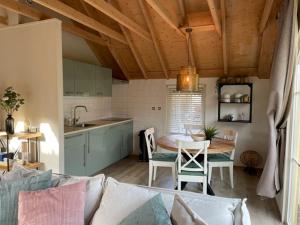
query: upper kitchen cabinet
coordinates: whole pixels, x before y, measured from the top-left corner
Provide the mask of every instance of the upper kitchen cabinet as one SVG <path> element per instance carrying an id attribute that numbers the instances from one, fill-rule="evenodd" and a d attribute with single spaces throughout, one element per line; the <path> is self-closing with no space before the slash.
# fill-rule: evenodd
<path id="1" fill-rule="evenodd" d="M 112 96 L 112 72 L 111 70 L 107 68 L 99 67 L 95 66 L 95 75 L 94 73 L 95 81 L 95 95 L 98 96 Z"/>
<path id="2" fill-rule="evenodd" d="M 66 59 L 64 59 L 63 62 L 63 83 L 64 95 L 66 96 L 70 96 L 75 95 L 75 78 L 76 64 L 74 61 Z"/>
<path id="3" fill-rule="evenodd" d="M 75 73 L 76 74 L 75 79 L 75 85 L 76 95 L 79 96 L 95 96 L 94 79 L 95 70 L 96 70 L 94 65 L 86 64 L 87 63 L 76 62 L 76 67 L 77 69 Z"/>
<path id="4" fill-rule="evenodd" d="M 64 96 L 112 96 L 112 72 L 110 69 L 101 67 L 94 65 L 80 62 L 68 59 L 63 59 L 63 69 L 64 75 L 63 73 L 64 87 Z"/>

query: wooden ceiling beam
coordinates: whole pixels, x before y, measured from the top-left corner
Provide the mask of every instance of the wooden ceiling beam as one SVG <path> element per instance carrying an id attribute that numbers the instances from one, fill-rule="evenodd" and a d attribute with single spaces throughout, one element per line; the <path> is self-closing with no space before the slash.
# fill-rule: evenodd
<path id="1" fill-rule="evenodd" d="M 228 73 L 228 61 L 227 44 L 226 26 L 226 5 L 225 0 L 220 0 L 221 5 L 221 9 L 222 25 L 222 43 L 223 55 L 223 59 L 224 75 L 227 75 Z"/>
<path id="2" fill-rule="evenodd" d="M 183 26 L 179 28 L 183 31 L 185 31 L 186 28 L 191 28 L 196 32 L 215 31 L 216 29 L 210 12 L 208 11 L 206 12 L 200 12 L 190 13 L 186 15 L 186 22 L 184 26 Z"/>
<path id="3" fill-rule="evenodd" d="M 130 78 L 129 74 L 128 74 L 127 70 L 120 59 L 115 50 L 111 44 L 110 41 L 105 41 L 106 43 L 106 45 L 112 56 L 115 60 L 117 64 L 118 64 L 126 79 L 129 80 Z M 97 20 L 96 17 L 95 12 L 89 9 L 84 1 L 85 0 L 79 0 L 80 6 L 79 4 L 77 5 L 83 9 L 87 14 L 89 16 Z M 109 40 L 109 37 L 106 36 L 98 32 L 100 38 L 101 38 L 104 40 Z M 88 45 L 93 48 L 91 50 L 93 51 L 97 58 L 101 58 L 100 54 L 96 51 L 94 50 L 93 46 Z M 99 61 L 101 62 L 100 59 Z"/>
<path id="4" fill-rule="evenodd" d="M 265 4 L 262 16 L 260 21 L 259 28 L 259 34 L 262 34 L 265 29 L 267 23 L 270 15 L 274 0 L 266 0 L 265 3 Z"/>
<path id="5" fill-rule="evenodd" d="M 151 41 L 152 41 L 151 38 L 150 34 L 134 21 L 122 13 L 117 9 L 109 3 L 103 0 L 83 0 L 87 3 L 93 7 L 106 15 L 116 21 L 123 26 L 127 28 L 138 35 L 146 40 Z"/>
<path id="6" fill-rule="evenodd" d="M 118 64 L 119 65 L 127 80 L 131 80 L 129 79 L 131 78 L 128 72 L 120 58 L 116 52 L 113 46 L 109 43 L 108 42 L 108 47 L 111 53 Z"/>
<path id="7" fill-rule="evenodd" d="M 221 28 L 220 17 L 218 13 L 218 11 L 216 7 L 215 2 L 214 0 L 207 0 L 208 5 L 211 13 L 212 17 L 216 30 L 220 37 L 221 37 L 222 33 L 221 35 Z"/>
<path id="8" fill-rule="evenodd" d="M 191 37 L 190 38 L 190 43 L 189 41 L 189 37 L 187 32 L 186 31 L 187 28 L 192 28 L 192 32 L 193 30 L 193 28 L 189 26 L 190 24 L 188 21 L 188 26 L 186 27 L 181 28 L 184 33 L 186 37 L 186 41 L 187 45 L 190 54 L 191 55 L 187 57 L 191 57 L 191 62 L 192 66 L 196 66 L 195 55 L 193 49 L 192 37 L 192 33 L 190 33 Z M 181 8 L 184 8 L 180 10 L 182 11 L 180 12 L 184 13 L 183 16 L 184 18 L 188 18 L 188 17 L 185 12 L 185 7 L 184 2 L 181 2 Z"/>
<path id="9" fill-rule="evenodd" d="M 3 25 L 7 25 L 8 21 L 8 18 L 3 16 L 0 16 L 0 24 Z"/>
<path id="10" fill-rule="evenodd" d="M 96 44 L 99 44 L 105 46 L 107 45 L 106 41 L 102 39 L 102 38 L 97 35 L 87 31 L 75 25 L 67 23 L 62 23 L 62 27 L 64 31 L 71 33 L 84 39 L 92 42 Z"/>
<path id="11" fill-rule="evenodd" d="M 164 21 L 180 35 L 180 36 L 185 37 L 185 34 L 177 27 L 179 27 L 171 18 L 167 10 L 162 6 L 160 1 L 158 0 L 145 0 L 154 10 L 158 14 L 159 14 Z"/>
<path id="12" fill-rule="evenodd" d="M 132 52 L 142 73 L 144 78 L 147 79 L 148 79 L 148 77 L 145 65 L 142 59 L 142 58 L 139 53 L 138 50 L 134 44 L 130 36 L 130 34 L 128 30 L 124 27 L 121 24 L 120 27 L 125 37 Z"/>
<path id="13" fill-rule="evenodd" d="M 94 54 L 98 61 L 102 66 L 105 65 L 106 65 L 106 61 L 102 58 L 98 51 L 97 47 L 98 46 L 93 43 L 94 42 L 87 41 L 86 42 L 90 49 Z"/>
<path id="14" fill-rule="evenodd" d="M 145 20 L 148 28 L 150 32 L 154 46 L 156 53 L 163 71 L 165 78 L 167 78 L 167 80 L 169 76 L 168 73 L 167 64 L 159 43 L 155 30 L 154 25 L 151 19 L 150 14 L 148 11 L 144 2 L 144 0 L 139 0 L 138 2 L 143 14 Z"/>
<path id="15" fill-rule="evenodd" d="M 25 4 L 16 1 L 10 0 L 0 0 L 0 6 L 6 9 L 22 15 L 37 21 L 44 19 L 48 19 L 52 17 L 42 13 L 35 9 L 30 7 Z M 105 45 L 107 45 L 106 44 L 101 38 L 96 35 L 91 33 L 72 24 L 62 22 L 62 29 L 67 32 L 71 33 L 85 39 L 98 44 Z"/>
<path id="16" fill-rule="evenodd" d="M 0 7 L 1 7 L 14 12 L 25 16 L 34 20 L 40 20 L 45 19 L 45 15 L 42 13 L 22 3 L 12 0 L 0 0 Z"/>
<path id="17" fill-rule="evenodd" d="M 93 19 L 86 15 L 63 3 L 57 0 L 32 0 L 35 2 L 60 14 L 86 26 L 90 28 L 106 35 L 124 44 L 127 44 L 125 37 L 121 34 L 110 28 Z"/>
<path id="18" fill-rule="evenodd" d="M 185 22 L 186 16 L 186 11 L 184 3 L 184 0 L 177 0 L 179 9 L 180 10 L 181 18 L 181 24 L 182 26 Z"/>
<path id="19" fill-rule="evenodd" d="M 193 30 L 193 32 L 203 32 L 210 31 L 214 31 L 216 30 L 214 25 L 209 25 L 193 26 L 189 26 L 185 25 L 185 26 L 179 28 L 183 31 L 184 33 L 187 28 L 192 28 Z"/>

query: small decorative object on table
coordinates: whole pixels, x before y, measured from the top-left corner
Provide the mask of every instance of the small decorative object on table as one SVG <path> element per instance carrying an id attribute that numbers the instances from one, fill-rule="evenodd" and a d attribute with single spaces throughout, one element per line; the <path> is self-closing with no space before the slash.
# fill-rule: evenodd
<path id="1" fill-rule="evenodd" d="M 243 152 L 240 157 L 241 162 L 246 166 L 244 170 L 247 173 L 252 176 L 256 176 L 257 174 L 257 165 L 258 167 L 262 160 L 262 158 L 257 152 L 252 150 L 248 150 L 248 151 Z"/>
<path id="2" fill-rule="evenodd" d="M 197 132 L 198 133 L 193 133 L 191 129 L 189 128 L 187 128 L 187 132 L 195 142 L 200 141 L 204 141 L 205 139 L 205 135 L 203 131 Z"/>
<path id="3" fill-rule="evenodd" d="M 214 138 L 218 133 L 218 132 L 217 128 L 213 127 L 206 127 L 204 130 L 205 135 L 206 139 L 206 140 L 210 140 L 211 142 L 212 138 Z"/>
<path id="4" fill-rule="evenodd" d="M 7 118 L 5 122 L 6 132 L 9 134 L 14 134 L 14 120 L 12 116 L 12 113 L 20 108 L 20 106 L 24 104 L 24 100 L 19 93 L 14 92 L 16 91 L 11 87 L 7 87 L 9 88 L 6 88 L 4 93 L 1 99 L 0 100 L 0 106 L 7 114 Z"/>

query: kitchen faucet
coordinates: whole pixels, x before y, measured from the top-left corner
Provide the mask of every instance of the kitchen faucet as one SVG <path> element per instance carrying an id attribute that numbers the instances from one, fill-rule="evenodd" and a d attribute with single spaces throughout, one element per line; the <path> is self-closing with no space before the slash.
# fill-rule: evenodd
<path id="1" fill-rule="evenodd" d="M 77 118 L 76 113 L 78 108 L 84 108 L 86 112 L 88 112 L 87 107 L 83 105 L 78 105 L 74 107 L 74 114 L 73 121 L 73 125 L 76 126 L 78 121 L 79 121 L 79 118 Z"/>

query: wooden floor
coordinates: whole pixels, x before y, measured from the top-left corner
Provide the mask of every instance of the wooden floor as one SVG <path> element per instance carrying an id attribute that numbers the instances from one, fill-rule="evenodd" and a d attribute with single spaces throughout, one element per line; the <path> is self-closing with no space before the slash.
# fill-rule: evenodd
<path id="1" fill-rule="evenodd" d="M 278 209 L 275 200 L 263 198 L 256 195 L 256 188 L 259 178 L 256 176 L 250 176 L 245 173 L 242 168 L 236 167 L 234 170 L 234 182 L 235 186 L 233 190 L 230 187 L 227 169 L 223 169 L 224 177 L 224 181 L 221 181 L 219 175 L 219 169 L 215 168 L 213 172 L 211 185 L 214 191 L 217 196 L 227 197 L 248 198 L 247 205 L 250 212 L 251 220 L 253 225 L 281 225 Z M 142 162 L 138 162 L 137 158 L 129 157 L 101 171 L 106 175 L 114 178 L 122 182 L 137 184 L 142 185 L 147 185 L 148 179 L 148 163 Z M 157 172 L 157 179 L 154 181 L 153 186 L 171 189 L 173 186 L 171 174 L 171 170 L 167 168 L 159 168 Z M 185 189 L 186 191 L 201 192 L 201 185 L 189 183 Z"/>

